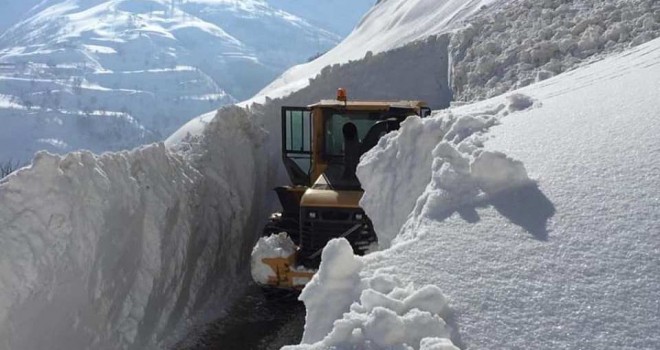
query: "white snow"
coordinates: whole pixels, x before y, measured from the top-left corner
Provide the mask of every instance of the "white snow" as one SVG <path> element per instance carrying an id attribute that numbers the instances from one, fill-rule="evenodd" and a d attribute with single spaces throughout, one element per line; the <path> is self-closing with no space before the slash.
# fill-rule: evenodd
<path id="1" fill-rule="evenodd" d="M 364 276 L 376 275 L 381 268 L 397 266 L 395 276 L 405 282 L 439 287 L 447 297 L 457 320 L 455 342 L 460 348 L 483 349 L 512 348 L 549 349 L 655 349 L 660 343 L 657 328 L 660 323 L 660 235 L 660 169 L 657 160 L 660 155 L 658 111 L 660 107 L 660 38 L 636 48 L 523 89 L 508 99 L 504 96 L 438 113 L 428 120 L 409 119 L 398 133 L 389 135 L 361 161 L 358 173 L 366 191 L 362 204 L 376 226 L 379 239 L 392 243 L 392 248 L 364 257 Z M 465 133 L 450 134 L 459 123 L 471 126 Z M 495 119 L 496 123 L 460 122 L 477 117 L 483 121 Z"/>
<path id="2" fill-rule="evenodd" d="M 492 349 L 659 348 L 660 189 L 658 101 L 660 94 L 660 43 L 659 39 L 620 54 L 491 100 L 440 112 L 430 119 L 409 118 L 398 132 L 388 135 L 361 160 L 359 174 L 366 192 L 362 204 L 374 222 L 382 246 L 391 248 L 362 258 L 354 257 L 346 240 L 333 240 L 324 251 L 321 268 L 302 295 L 308 309 L 304 343 L 289 349 Z M 33 165 L 0 181 L 0 349 L 98 348 L 102 349 L 163 348 L 197 322 L 228 304 L 249 274 L 247 264 L 264 210 L 267 190 L 285 179 L 280 164 L 277 132 L 269 136 L 262 130 L 278 130 L 277 103 L 245 109 L 229 108 L 203 116 L 180 129 L 166 142 L 131 151 L 96 156 L 86 152 L 60 156 L 40 153 Z M 259 95 L 281 96 L 307 84 L 324 66 L 364 57 L 360 64 L 326 68 L 326 77 L 341 76 L 395 57 L 426 70 L 412 41 L 464 27 L 479 14 L 486 15 L 504 6 L 505 2 L 483 1 L 380 0 L 347 41 L 313 63 L 293 69 Z M 71 68 L 71 62 L 82 62 L 90 86 L 119 85 L 108 90 L 156 96 L 156 92 L 124 82 L 121 77 L 196 90 L 185 99 L 224 93 L 204 71 L 176 70 L 177 64 L 149 68 L 130 58 L 107 69 L 102 55 L 76 49 L 73 58 L 59 48 L 25 45 L 4 50 L 8 58 L 37 59 L 22 68 L 31 73 L 53 68 L 53 77 L 33 80 L 49 91 L 65 91 L 76 86 L 53 78 Z M 86 34 L 84 43 L 110 48 L 142 46 L 144 37 L 157 41 L 179 34 L 188 41 L 188 27 L 168 31 L 180 22 L 150 18 L 144 2 L 125 3 L 136 15 L 124 38 L 102 30 Z M 5 98 L 3 104 L 18 103 L 31 113 L 47 111 L 45 123 L 66 124 L 56 96 L 40 92 L 41 100 Z M 587 26 L 580 50 L 593 51 L 598 37 L 621 38 L 623 28 L 606 28 L 602 36 Z M 32 124 L 17 124 L 22 115 L 5 118 L 0 137 L 16 141 L 22 128 L 39 130 Z M 285 102 L 315 102 L 323 78 Z M 232 46 L 216 58 L 254 61 L 254 53 L 235 50 L 237 43 L 225 37 Z M 647 41 L 656 29 L 657 10 L 637 20 L 647 32 L 639 41 Z M 3 79 L 3 88 L 31 91 L 30 78 Z M 476 63 L 474 72 L 487 74 L 494 63 L 476 56 L 455 65 Z M 34 135 L 54 147 L 70 141 L 57 135 Z M 553 49 L 541 44 L 535 57 L 545 59 Z M 493 46 L 477 39 L 468 44 L 489 51 Z M 532 3 L 556 9 L 556 0 Z M 215 38 L 222 33 L 205 27 L 199 29 Z M 79 11 L 69 0 L 61 11 Z M 260 4 L 239 1 L 236 9 Z M 164 72 L 181 75 L 147 79 Z M 410 86 L 409 93 L 419 95 L 420 86 Z M 166 17 L 166 9 L 153 12 L 155 17 Z M 90 116 L 103 108 L 87 108 Z M 248 39 L 231 34 L 245 45 Z M 439 58 L 422 57 L 425 64 Z"/>
<path id="3" fill-rule="evenodd" d="M 449 339 L 451 331 L 442 317 L 449 317 L 445 298 L 436 286 L 426 286 L 416 289 L 412 284 L 404 285 L 396 276 L 395 268 L 379 269 L 372 277 L 363 277 L 362 272 L 364 264 L 361 258 L 353 255 L 353 250 L 346 239 L 334 239 L 327 244 L 323 251 L 320 269 L 303 291 L 300 298 L 305 304 L 307 310 L 305 328 L 301 345 L 284 347 L 285 350 L 326 349 L 432 349 L 457 350 Z"/>
<path id="4" fill-rule="evenodd" d="M 339 36 L 259 0 L 250 1 L 176 2 L 173 10 L 169 0 L 113 0 L 109 1 L 55 0 L 42 3 L 28 13 L 30 0 L 24 5 L 0 5 L 0 29 L 6 11 L 24 11 L 8 22 L 9 28 L 0 30 L 0 94 L 11 98 L 11 103 L 0 102 L 0 117 L 24 136 L 19 143 L 14 137 L 0 137 L 0 160 L 12 158 L 27 161 L 43 146 L 37 140 L 54 138 L 63 140 L 68 146 L 64 149 L 47 147 L 48 151 L 58 153 L 86 149 L 96 152 L 123 150 L 162 139 L 195 116 L 251 96 L 287 68 L 335 45 L 340 40 Z M 101 121 L 87 113 L 92 110 L 128 114 L 138 123 L 131 125 Z M 63 119 L 63 124 L 52 124 L 47 121 L 54 118 Z M 77 112 L 87 118 L 73 117 Z"/>
<path id="5" fill-rule="evenodd" d="M 39 152 L 32 165 L 6 177 L 0 184 L 0 349 L 151 349 L 167 347 L 192 325 L 226 306 L 249 277 L 244 261 L 248 261 L 258 230 L 256 217 L 264 217 L 264 195 L 269 185 L 264 182 L 266 159 L 262 148 L 265 135 L 261 129 L 254 127 L 245 111 L 236 107 L 218 111 L 218 118 L 208 124 L 204 132 L 193 140 L 172 146 L 176 151 L 167 150 L 161 143 L 130 151 L 97 156 L 87 152 L 77 152 L 62 156 Z M 241 157 L 235 157 L 227 149 L 241 149 Z"/>
<path id="6" fill-rule="evenodd" d="M 389 0 L 378 1 L 366 15 L 352 33 L 338 45 L 322 56 L 311 62 L 291 68 L 249 100 L 241 103 L 248 105 L 254 102 L 263 103 L 267 97 L 272 98 L 284 97 L 309 85 L 309 80 L 321 72 L 324 67 L 346 63 L 352 60 L 362 59 L 369 52 L 375 54 L 391 50 L 430 36 L 448 32 L 465 25 L 464 21 L 482 9 L 501 0 L 470 0 L 466 1 L 446 0 Z"/>
<path id="7" fill-rule="evenodd" d="M 267 237 L 261 237 L 254 247 L 251 254 L 251 275 L 254 281 L 264 284 L 267 284 L 270 277 L 276 277 L 276 272 L 268 265 L 263 262 L 263 259 L 272 258 L 287 258 L 294 254 L 295 254 L 297 248 L 286 232 L 283 232 L 278 234 L 274 234 Z"/>
<path id="8" fill-rule="evenodd" d="M 456 100 L 473 101 L 495 96 L 568 71 L 582 64 L 648 41 L 660 35 L 660 2 L 651 0 L 616 1 L 584 0 L 571 2 L 525 0 L 513 2 L 507 2 L 492 11 L 487 11 L 471 19 L 468 27 L 453 36 L 450 50 L 452 57 L 452 87 Z"/>

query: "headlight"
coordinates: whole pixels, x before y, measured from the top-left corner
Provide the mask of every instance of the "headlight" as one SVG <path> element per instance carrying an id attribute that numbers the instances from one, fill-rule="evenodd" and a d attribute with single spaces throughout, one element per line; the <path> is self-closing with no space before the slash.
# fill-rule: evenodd
<path id="1" fill-rule="evenodd" d="M 308 217 L 311 219 L 316 219 L 317 217 L 317 213 L 312 211 L 311 210 L 308 214 Z"/>
<path id="2" fill-rule="evenodd" d="M 356 215 L 355 213 L 355 219 L 358 220 L 362 220 L 364 217 L 365 216 L 361 213 L 357 213 Z"/>

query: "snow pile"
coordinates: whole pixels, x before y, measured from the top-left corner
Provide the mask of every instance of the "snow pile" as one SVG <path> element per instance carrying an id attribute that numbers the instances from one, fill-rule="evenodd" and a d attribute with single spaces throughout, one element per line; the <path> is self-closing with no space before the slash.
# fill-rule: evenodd
<path id="1" fill-rule="evenodd" d="M 273 271 L 271 267 L 263 262 L 263 259 L 268 258 L 287 258 L 294 254 L 297 248 L 286 232 L 283 232 L 278 234 L 274 234 L 267 237 L 261 237 L 254 247 L 251 256 L 251 274 L 254 281 L 264 284 L 267 284 L 269 278 L 276 277 L 275 271 Z"/>
<path id="2" fill-rule="evenodd" d="M 381 247 L 388 247 L 412 212 L 413 216 L 436 215 L 448 215 L 465 204 L 483 199 L 483 194 L 492 194 L 517 186 L 530 184 L 523 165 L 502 154 L 482 151 L 485 132 L 498 123 L 499 118 L 523 107 L 530 108 L 534 103 L 527 97 L 519 94 L 512 96 L 505 102 L 481 111 L 456 116 L 451 110 L 435 113 L 434 118 L 424 119 L 414 116 L 405 120 L 398 131 L 386 135 L 372 151 L 364 155 L 356 172 L 365 191 L 361 204 L 373 222 Z"/>
<path id="3" fill-rule="evenodd" d="M 658 120 L 660 85 L 660 38 L 620 54 L 519 90 L 514 97 L 501 96 L 481 103 L 453 108 L 425 120 L 410 117 L 398 132 L 386 136 L 362 161 L 358 173 L 366 191 L 362 205 L 373 220 L 380 238 L 393 243 L 390 249 L 363 257 L 362 277 L 374 276 L 385 267 L 397 266 L 393 275 L 405 283 L 438 286 L 449 299 L 456 318 L 454 342 L 462 348 L 479 349 L 515 348 L 520 349 L 656 349 L 660 343 L 658 291 L 660 284 L 660 169 L 657 160 L 660 155 L 660 124 Z M 519 110 L 534 101 L 532 108 Z"/>
<path id="4" fill-rule="evenodd" d="M 361 274 L 363 266 L 362 259 L 354 255 L 349 243 L 344 239 L 330 240 L 323 251 L 320 269 L 303 291 L 300 297 L 307 309 L 305 329 L 301 345 L 284 347 L 289 350 L 318 349 L 394 349 L 457 350 L 449 339 L 450 331 L 442 317 L 447 317 L 449 312 L 445 298 L 437 287 L 429 285 L 416 290 L 412 284 L 405 285 L 393 275 L 393 269 L 380 269 L 373 276 L 366 278 Z"/>
<path id="5" fill-rule="evenodd" d="M 468 27 L 453 36 L 451 48 L 452 62 L 452 88 L 458 100 L 478 100 L 494 96 L 573 69 L 581 63 L 646 42 L 660 35 L 660 3 L 653 0 L 613 1 L 604 0 L 548 1 L 525 0 L 507 3 L 492 11 L 487 11 L 472 18 Z"/>
<path id="6" fill-rule="evenodd" d="M 248 279 L 247 262 L 258 231 L 256 217 L 264 217 L 263 198 L 269 185 L 263 182 L 267 163 L 263 152 L 264 132 L 255 126 L 244 109 L 230 108 L 219 111 L 217 118 L 208 124 L 203 134 L 176 145 L 174 153 L 159 143 L 131 151 L 97 156 L 87 152 L 71 153 L 63 157 L 39 152 L 32 165 L 0 181 L 0 342 L 0 349 L 87 349 L 162 348 L 195 320 L 224 306 L 237 291 L 237 280 Z M 241 149 L 241 158 L 226 150 Z"/>

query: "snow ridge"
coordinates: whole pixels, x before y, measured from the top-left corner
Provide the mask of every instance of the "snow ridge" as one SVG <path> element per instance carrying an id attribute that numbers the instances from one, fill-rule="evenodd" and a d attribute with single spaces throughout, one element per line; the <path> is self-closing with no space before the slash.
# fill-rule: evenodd
<path id="1" fill-rule="evenodd" d="M 513 94 L 508 97 L 507 102 L 463 115 L 456 115 L 450 110 L 435 112 L 432 118 L 424 119 L 413 116 L 405 120 L 400 129 L 383 137 L 375 148 L 363 156 L 357 170 L 357 174 L 365 191 L 361 204 L 373 222 L 382 248 L 389 247 L 411 216 L 411 222 L 418 222 L 413 218 L 448 216 L 464 205 L 485 199 L 485 195 L 495 195 L 499 192 L 531 184 L 523 165 L 501 153 L 486 152 L 482 150 L 487 131 L 493 126 L 498 124 L 499 119 L 513 112 L 533 107 L 534 103 L 529 97 L 519 94 Z M 382 203 L 398 203 L 395 207 Z M 389 188 L 394 190 L 383 191 L 378 188 Z M 401 239 L 412 238 L 401 235 Z M 409 233 L 416 231 L 405 229 Z"/>

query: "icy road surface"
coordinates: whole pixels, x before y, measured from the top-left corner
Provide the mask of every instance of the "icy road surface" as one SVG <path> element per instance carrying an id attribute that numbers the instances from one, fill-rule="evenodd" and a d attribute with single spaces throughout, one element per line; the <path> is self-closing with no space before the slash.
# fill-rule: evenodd
<path id="1" fill-rule="evenodd" d="M 227 315 L 207 325 L 199 331 L 190 335 L 186 339 L 176 346 L 176 350 L 199 350 L 208 349 L 241 350 L 247 349 L 262 350 L 276 350 L 286 345 L 299 343 L 302 337 L 305 320 L 305 309 L 303 304 L 297 300 L 297 295 L 291 294 L 269 295 L 267 298 L 261 288 L 252 284 L 241 299 L 236 302 Z"/>

